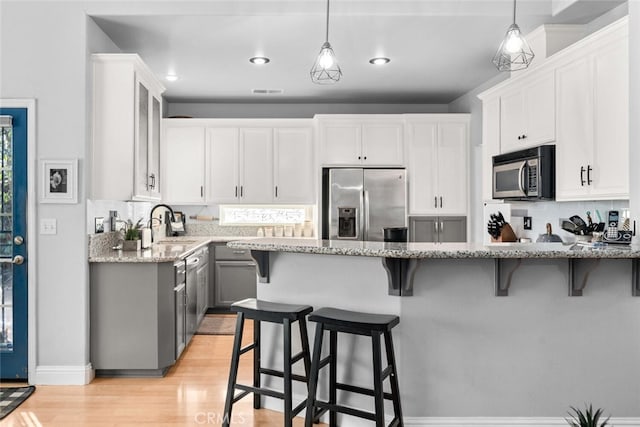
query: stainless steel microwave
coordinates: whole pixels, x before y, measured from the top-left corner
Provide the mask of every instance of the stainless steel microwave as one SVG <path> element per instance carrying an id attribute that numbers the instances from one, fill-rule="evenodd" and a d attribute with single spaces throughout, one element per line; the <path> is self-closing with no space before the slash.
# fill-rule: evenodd
<path id="1" fill-rule="evenodd" d="M 515 152 L 493 156 L 493 198 L 511 200 L 553 200 L 555 196 L 555 145 L 545 145 Z"/>

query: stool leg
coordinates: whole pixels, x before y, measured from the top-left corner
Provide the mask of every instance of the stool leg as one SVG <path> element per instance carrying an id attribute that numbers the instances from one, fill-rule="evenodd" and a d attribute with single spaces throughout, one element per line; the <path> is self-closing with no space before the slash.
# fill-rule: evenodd
<path id="1" fill-rule="evenodd" d="M 292 427 L 292 381 L 291 377 L 292 371 L 291 342 L 291 324 L 289 319 L 283 319 L 283 333 L 284 355 L 283 375 L 284 385 L 284 427 Z"/>
<path id="2" fill-rule="evenodd" d="M 316 326 L 312 361 L 309 379 L 309 388 L 305 418 L 305 427 L 312 427 L 314 420 L 314 413 L 320 365 L 324 326 L 322 323 L 317 323 Z"/>
<path id="3" fill-rule="evenodd" d="M 392 370 L 390 377 L 390 382 L 393 399 L 393 404 L 395 416 L 398 420 L 398 427 L 404 427 L 400 400 L 399 388 L 393 343 L 391 331 L 386 331 L 384 334 L 387 358 L 387 363 L 391 366 Z"/>
<path id="4" fill-rule="evenodd" d="M 337 390 L 336 386 L 337 380 L 337 332 L 332 330 L 330 332 L 330 370 L 329 374 L 330 378 L 329 393 L 329 404 L 335 405 L 337 401 Z M 337 427 L 337 411 L 330 411 L 330 421 L 329 423 L 330 427 Z"/>
<path id="5" fill-rule="evenodd" d="M 222 426 L 227 427 L 230 425 L 231 419 L 231 415 L 237 377 L 240 354 L 244 323 L 244 314 L 240 311 L 237 315 L 236 327 L 229 377 L 228 384 L 223 417 L 224 415 Z"/>
<path id="6" fill-rule="evenodd" d="M 307 388 L 309 388 L 309 379 L 311 364 L 310 352 L 306 319 L 303 318 L 299 320 L 299 326 L 301 342 L 301 345 L 303 353 L 303 360 L 305 372 L 305 376 L 307 379 Z"/>
<path id="7" fill-rule="evenodd" d="M 382 374 L 381 357 L 381 332 L 373 332 L 371 336 L 372 340 L 373 366 L 373 375 L 374 379 L 373 384 L 374 388 L 375 416 L 376 427 L 382 427 L 385 425 L 384 414 L 384 402 Z"/>
<path id="8" fill-rule="evenodd" d="M 261 376 L 260 372 L 261 366 L 261 341 L 260 336 L 261 330 L 260 326 L 260 321 L 253 319 L 254 329 L 254 341 L 255 347 L 253 350 L 253 386 L 256 388 L 260 388 L 261 382 Z M 259 393 L 254 393 L 253 398 L 253 405 L 254 409 L 261 409 L 261 397 Z"/>

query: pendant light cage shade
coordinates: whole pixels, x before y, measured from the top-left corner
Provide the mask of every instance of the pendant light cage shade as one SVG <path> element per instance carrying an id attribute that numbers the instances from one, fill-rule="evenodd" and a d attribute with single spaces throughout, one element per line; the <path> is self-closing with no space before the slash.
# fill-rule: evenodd
<path id="1" fill-rule="evenodd" d="M 525 69 L 530 65 L 535 55 L 526 40 L 522 35 L 520 29 L 517 24 L 513 23 L 509 28 L 492 61 L 499 71 L 515 71 Z"/>
<path id="2" fill-rule="evenodd" d="M 339 66 L 334 52 L 329 42 L 327 40 L 322 46 L 310 72 L 312 82 L 318 84 L 332 84 L 338 82 L 342 76 L 342 72 Z"/>

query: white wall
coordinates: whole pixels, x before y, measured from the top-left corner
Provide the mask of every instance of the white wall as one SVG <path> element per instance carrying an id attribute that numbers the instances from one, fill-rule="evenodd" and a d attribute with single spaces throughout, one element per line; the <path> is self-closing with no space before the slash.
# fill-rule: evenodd
<path id="1" fill-rule="evenodd" d="M 384 114 L 407 113 L 446 113 L 448 109 L 447 104 L 371 104 L 367 103 L 359 104 L 343 104 L 275 103 L 199 103 L 169 102 L 164 114 L 168 117 L 180 115 L 196 118 L 311 118 L 316 114 Z"/>

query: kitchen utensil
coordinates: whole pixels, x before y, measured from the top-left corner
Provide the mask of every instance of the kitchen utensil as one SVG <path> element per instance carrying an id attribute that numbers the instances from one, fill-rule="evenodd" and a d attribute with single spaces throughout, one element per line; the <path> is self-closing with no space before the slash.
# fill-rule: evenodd
<path id="1" fill-rule="evenodd" d="M 595 209 L 596 215 L 598 219 L 599 224 L 600 223 L 603 222 L 602 218 L 600 214 L 599 210 Z"/>
<path id="2" fill-rule="evenodd" d="M 577 233 L 577 228 L 576 224 L 569 220 L 562 220 L 562 223 L 561 228 L 566 231 L 575 234 Z"/>
<path id="3" fill-rule="evenodd" d="M 589 229 L 592 226 L 593 222 L 592 223 L 591 212 L 589 211 L 586 212 L 587 217 L 587 221 Z"/>
<path id="4" fill-rule="evenodd" d="M 500 237 L 502 242 L 516 242 L 517 238 L 510 224 L 506 223 L 505 223 L 501 229 Z"/>
<path id="5" fill-rule="evenodd" d="M 577 233 L 574 234 L 586 234 L 588 229 L 587 225 L 583 219 L 579 216 L 577 215 L 573 215 L 575 216 L 570 217 L 570 219 L 576 226 Z"/>
<path id="6" fill-rule="evenodd" d="M 537 240 L 535 241 L 538 243 L 561 242 L 562 242 L 562 239 L 557 235 L 552 233 L 552 227 L 550 223 L 546 223 L 546 228 L 547 232 L 543 234 L 540 234 Z"/>

